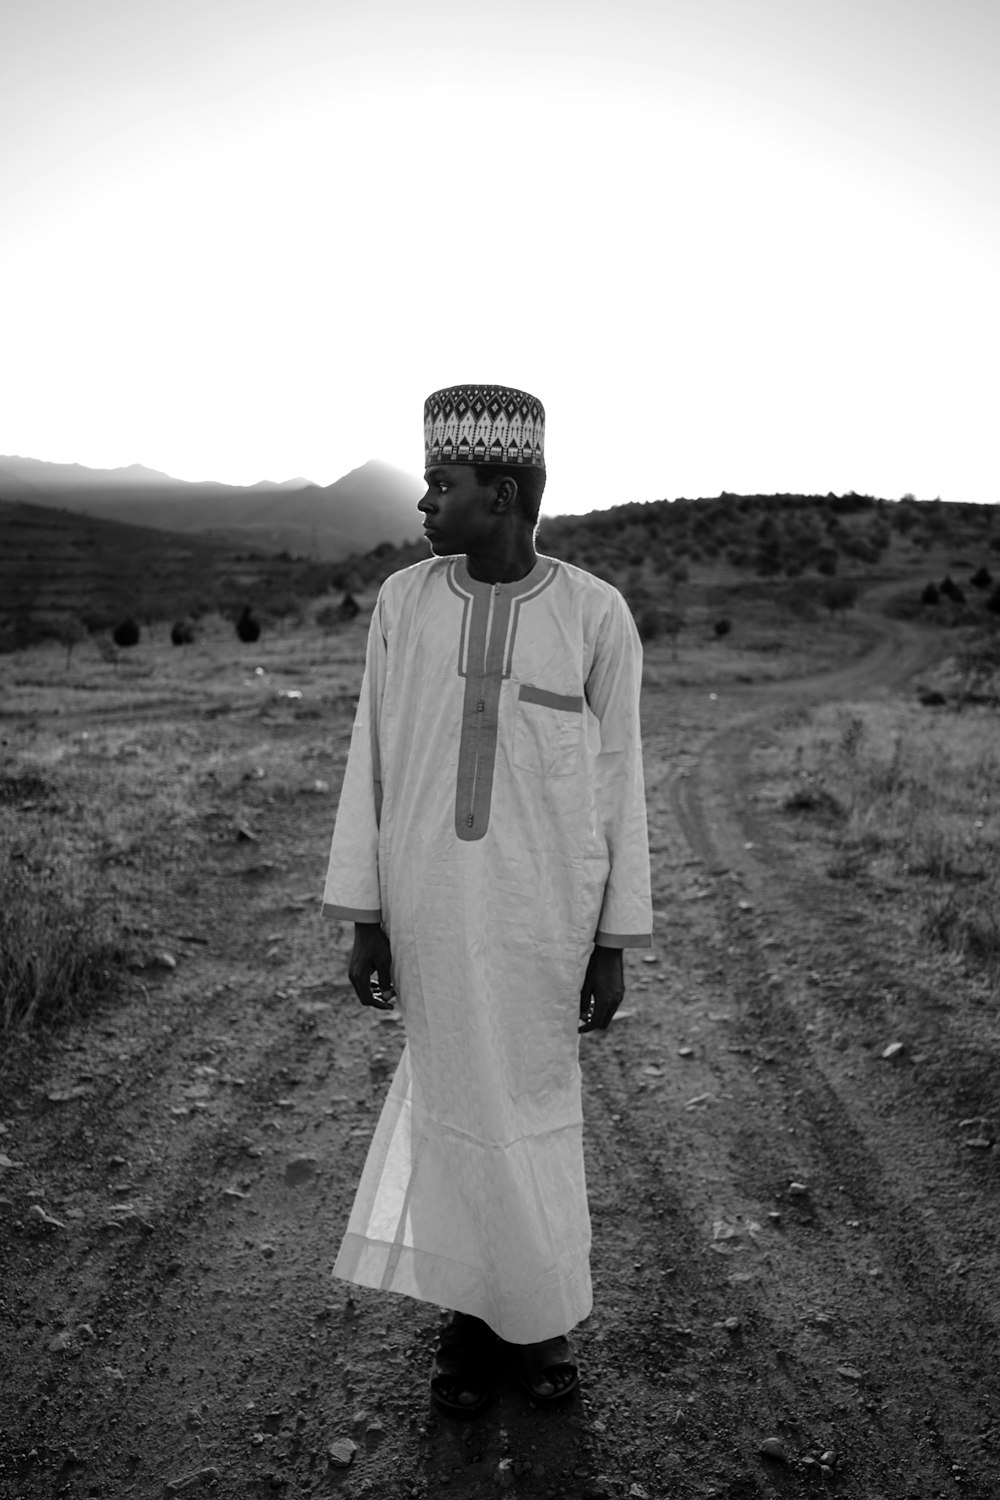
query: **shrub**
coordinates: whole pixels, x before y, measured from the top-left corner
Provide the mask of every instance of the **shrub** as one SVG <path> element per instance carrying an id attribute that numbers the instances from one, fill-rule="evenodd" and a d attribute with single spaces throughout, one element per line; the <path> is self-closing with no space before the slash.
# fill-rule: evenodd
<path id="1" fill-rule="evenodd" d="M 660 611 L 655 605 L 647 604 L 640 610 L 636 620 L 637 629 L 641 640 L 646 644 L 659 638 L 664 629 L 663 619 Z"/>
<path id="2" fill-rule="evenodd" d="M 56 867 L 42 848 L 8 847 L 0 858 L 0 1031 L 4 1034 L 53 1025 L 92 1008 L 96 1003 L 117 996 L 124 982 L 124 954 L 115 937 L 108 912 L 68 869 Z"/>
<path id="3" fill-rule="evenodd" d="M 832 614 L 852 608 L 857 603 L 858 593 L 857 586 L 849 580 L 841 579 L 830 582 L 822 589 L 821 601 L 826 609 Z"/>
<path id="4" fill-rule="evenodd" d="M 716 638 L 721 640 L 731 632 L 732 624 L 730 620 L 726 618 L 722 618 L 715 621 L 713 627 L 713 631 Z"/>
<path id="5" fill-rule="evenodd" d="M 777 552 L 769 551 L 758 551 L 754 559 L 754 570 L 760 577 L 772 577 L 781 571 L 782 564 L 780 556 Z"/>
<path id="6" fill-rule="evenodd" d="M 237 635 L 243 643 L 248 644 L 254 643 L 259 639 L 261 631 L 260 623 L 252 613 L 251 608 L 248 604 L 243 607 L 235 626 Z"/>
<path id="7" fill-rule="evenodd" d="M 940 592 L 936 584 L 932 581 L 927 583 L 922 592 L 920 598 L 922 604 L 930 606 L 937 605 L 940 601 Z"/>
<path id="8" fill-rule="evenodd" d="M 924 920 L 924 930 L 932 939 L 973 968 L 980 968 L 993 975 L 1000 975 L 1000 918 L 988 894 L 963 892 L 961 896 L 950 890 L 946 895 L 932 902 Z"/>
<path id="9" fill-rule="evenodd" d="M 677 645 L 679 635 L 685 624 L 685 618 L 683 614 L 677 611 L 664 611 L 660 617 L 662 631 L 671 639 L 672 653 L 675 660 L 677 659 Z"/>
<path id="10" fill-rule="evenodd" d="M 985 566 L 981 565 L 973 575 L 969 579 L 970 584 L 978 590 L 985 590 L 991 587 L 993 582 L 992 576 L 989 571 Z"/>
<path id="11" fill-rule="evenodd" d="M 122 648 L 129 648 L 138 644 L 140 637 L 140 628 L 138 622 L 131 616 L 127 616 L 113 627 L 112 636 L 115 645 Z"/>

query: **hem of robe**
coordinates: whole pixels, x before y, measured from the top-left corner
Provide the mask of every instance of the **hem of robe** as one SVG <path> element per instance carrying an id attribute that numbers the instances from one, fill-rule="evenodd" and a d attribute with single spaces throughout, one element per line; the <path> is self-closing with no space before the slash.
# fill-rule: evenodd
<path id="1" fill-rule="evenodd" d="M 628 947 L 645 948 L 652 947 L 653 940 L 651 933 L 620 933 L 598 930 L 594 939 L 595 946 L 611 948 L 624 948 Z"/>
<path id="2" fill-rule="evenodd" d="M 594 1304 L 588 1256 L 573 1276 L 559 1279 L 557 1296 L 552 1291 L 520 1299 L 521 1305 L 511 1306 L 512 1298 L 504 1297 L 505 1307 L 497 1311 L 497 1296 L 489 1294 L 483 1272 L 413 1248 L 382 1241 L 375 1241 L 349 1231 L 345 1234 L 332 1273 L 337 1278 L 376 1290 L 389 1291 L 482 1319 L 504 1341 L 522 1346 L 566 1334 L 589 1315 Z"/>
<path id="3" fill-rule="evenodd" d="M 348 907 L 325 902 L 322 908 L 322 916 L 339 920 L 373 924 L 381 922 L 382 916 L 381 909 L 369 909 Z"/>

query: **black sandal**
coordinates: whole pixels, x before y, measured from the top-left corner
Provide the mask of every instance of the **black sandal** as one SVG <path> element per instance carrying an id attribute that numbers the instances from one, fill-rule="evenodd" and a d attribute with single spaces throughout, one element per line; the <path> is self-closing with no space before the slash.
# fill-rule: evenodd
<path id="1" fill-rule="evenodd" d="M 442 1412 L 459 1417 L 475 1417 L 482 1413 L 490 1403 L 495 1393 L 497 1342 L 496 1335 L 483 1321 L 470 1315 L 455 1313 L 450 1323 L 442 1330 L 435 1355 L 435 1366 L 430 1385 L 431 1400 Z M 464 1395 L 472 1398 L 466 1401 L 459 1399 Z"/>
<path id="2" fill-rule="evenodd" d="M 539 1343 L 509 1346 L 513 1353 L 515 1374 L 522 1389 L 529 1399 L 540 1405 L 550 1405 L 563 1401 L 579 1388 L 579 1374 L 566 1336 L 558 1336 Z M 535 1382 L 544 1378 L 556 1387 L 549 1393 L 537 1391 Z M 564 1383 L 556 1385 L 552 1377 L 565 1371 L 566 1379 Z"/>

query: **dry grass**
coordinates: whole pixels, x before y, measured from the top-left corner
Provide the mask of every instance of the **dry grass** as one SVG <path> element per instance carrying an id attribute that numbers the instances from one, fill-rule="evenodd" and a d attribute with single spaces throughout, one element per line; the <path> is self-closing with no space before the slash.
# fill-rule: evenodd
<path id="1" fill-rule="evenodd" d="M 1000 733 L 995 711 L 936 712 L 904 702 L 880 704 L 826 705 L 786 735 L 777 752 L 781 803 L 787 810 L 822 813 L 834 832 L 836 851 L 829 873 L 846 878 L 863 873 L 875 879 L 910 882 L 921 897 L 923 933 L 1000 983 Z"/>
<path id="2" fill-rule="evenodd" d="M 702 603 L 687 609 L 685 625 L 674 641 L 661 636 L 644 644 L 644 683 L 663 688 L 692 686 L 719 687 L 727 685 L 787 681 L 819 671 L 834 670 L 865 651 L 872 641 L 871 628 L 861 616 L 833 622 L 826 617 L 798 618 L 786 610 L 766 602 L 738 602 L 730 611 L 731 631 L 720 640 L 713 628 L 720 611 Z"/>
<path id="3" fill-rule="evenodd" d="M 142 642 L 116 670 L 87 642 L 67 668 L 65 651 L 52 645 L 0 658 L 0 689 L 9 712 L 0 757 L 0 1029 L 27 1034 L 59 1024 L 118 992 L 132 967 L 171 947 L 171 924 L 193 895 L 208 915 L 214 880 L 227 878 L 225 872 L 269 810 L 300 796 L 317 797 L 317 814 L 328 817 L 320 799 L 331 795 L 361 676 L 365 637 L 364 622 L 327 638 L 312 630 L 270 633 L 250 649 L 220 624 L 193 648 L 173 648 L 164 632 Z"/>
<path id="4" fill-rule="evenodd" d="M 24 843 L 7 843 L 0 851 L 0 1035 L 58 1024 L 118 995 L 125 980 L 124 955 L 112 907 L 100 897 L 83 872 L 35 840 Z"/>

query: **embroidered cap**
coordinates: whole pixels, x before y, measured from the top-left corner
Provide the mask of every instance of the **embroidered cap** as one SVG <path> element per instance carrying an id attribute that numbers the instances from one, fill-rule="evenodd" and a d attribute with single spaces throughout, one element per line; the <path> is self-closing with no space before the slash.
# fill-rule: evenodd
<path id="1" fill-rule="evenodd" d="M 475 464 L 520 465 L 544 469 L 544 408 L 538 399 L 523 391 L 498 385 L 462 385 L 437 390 L 424 403 L 425 468 L 438 464 L 470 463 Z"/>

